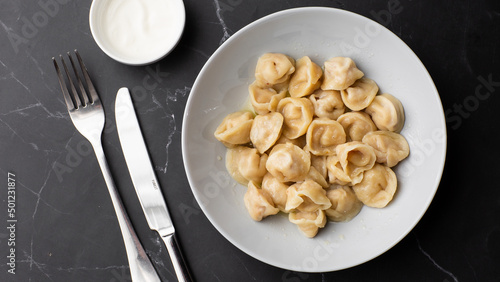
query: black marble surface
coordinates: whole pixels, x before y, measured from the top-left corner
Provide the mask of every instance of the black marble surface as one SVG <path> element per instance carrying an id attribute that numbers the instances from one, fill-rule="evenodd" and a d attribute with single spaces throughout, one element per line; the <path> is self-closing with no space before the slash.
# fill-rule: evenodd
<path id="1" fill-rule="evenodd" d="M 90 1 L 50 0 L 31 1 L 0 0 L 0 281 L 130 281 L 129 270 L 119 229 L 109 195 L 93 153 L 88 143 L 75 129 L 69 118 L 50 57 L 78 48 L 83 57 L 99 92 L 108 118 L 103 136 L 103 144 L 114 178 L 138 235 L 163 280 L 176 281 L 167 254 L 157 234 L 149 229 L 132 186 L 121 151 L 114 123 L 114 98 L 119 87 L 125 86 L 131 89 L 138 116 L 187 261 L 194 277 L 198 281 L 500 281 L 500 191 L 497 179 L 500 158 L 498 126 L 500 82 L 500 2 L 491 0 L 467 1 L 411 1 L 407 0 L 373 1 L 300 1 L 186 0 L 187 23 L 181 43 L 168 57 L 150 66 L 134 67 L 117 63 L 105 55 L 92 39 L 88 22 Z M 327 6 L 348 10 L 378 21 L 396 34 L 412 48 L 430 72 L 438 89 L 446 112 L 448 140 L 447 161 L 440 187 L 429 209 L 417 226 L 398 244 L 382 255 L 357 267 L 330 273 L 298 273 L 269 266 L 243 253 L 220 235 L 200 210 L 189 187 L 184 170 L 181 152 L 181 129 L 184 107 L 197 74 L 210 56 L 226 39 L 250 22 L 277 11 L 300 6 Z M 8 174 L 15 179 L 15 232 L 8 221 Z M 15 274 L 9 273 L 10 246 L 15 241 Z"/>

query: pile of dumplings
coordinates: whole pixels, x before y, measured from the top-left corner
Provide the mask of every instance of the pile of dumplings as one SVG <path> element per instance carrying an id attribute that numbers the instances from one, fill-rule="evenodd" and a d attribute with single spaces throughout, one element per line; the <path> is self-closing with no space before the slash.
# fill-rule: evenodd
<path id="1" fill-rule="evenodd" d="M 406 140 L 400 133 L 404 124 L 404 110 L 400 101 L 389 93 L 379 94 L 379 88 L 375 81 L 366 77 L 350 57 L 335 57 L 325 61 L 322 68 L 306 56 L 296 60 L 282 53 L 265 53 L 258 60 L 255 72 L 255 80 L 249 87 L 249 98 L 255 112 L 237 111 L 226 116 L 214 133 L 215 137 L 227 147 L 226 167 L 232 177 L 247 188 L 244 198 L 244 203 L 252 219 L 259 221 L 268 216 L 283 212 L 288 214 L 289 221 L 296 224 L 306 237 L 314 237 L 327 221 L 342 222 L 349 221 L 358 214 L 364 205 L 376 208 L 383 208 L 392 200 L 397 188 L 397 178 L 392 168 L 409 155 L 409 146 Z"/>

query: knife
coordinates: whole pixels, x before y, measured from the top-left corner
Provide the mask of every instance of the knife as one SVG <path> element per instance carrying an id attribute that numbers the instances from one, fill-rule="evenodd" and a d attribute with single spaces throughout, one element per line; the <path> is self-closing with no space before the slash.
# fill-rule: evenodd
<path id="1" fill-rule="evenodd" d="M 120 88 L 117 94 L 115 104 L 115 114 L 117 130 L 122 149 L 131 178 L 150 229 L 158 232 L 165 244 L 172 262 L 178 281 L 192 281 L 192 280 L 179 248 L 175 235 L 175 230 L 158 182 L 154 172 L 135 112 L 128 88 Z"/>

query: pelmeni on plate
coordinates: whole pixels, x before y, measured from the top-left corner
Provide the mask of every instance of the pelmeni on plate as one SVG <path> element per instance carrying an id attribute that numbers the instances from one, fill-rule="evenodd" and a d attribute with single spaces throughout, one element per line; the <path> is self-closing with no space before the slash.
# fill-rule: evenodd
<path id="1" fill-rule="evenodd" d="M 376 126 L 371 119 L 369 115 L 363 112 L 347 112 L 339 117 L 337 120 L 343 127 L 345 132 L 347 141 L 362 141 L 363 138 L 367 133 L 378 130 Z"/>
<path id="2" fill-rule="evenodd" d="M 378 129 L 396 132 L 400 132 L 404 125 L 405 118 L 404 113 L 404 109 L 401 102 L 397 98 L 390 94 L 384 93 L 376 96 L 372 102 L 365 110 L 371 117 Z"/>
<path id="3" fill-rule="evenodd" d="M 313 62 L 311 60 L 308 56 L 304 56 L 296 61 L 296 69 L 292 76 L 290 80 L 288 89 L 291 97 L 299 98 L 310 95 L 313 92 L 320 87 L 321 83 L 320 77 L 324 74 L 320 66 Z"/>
<path id="4" fill-rule="evenodd" d="M 327 90 L 343 90 L 347 88 L 356 82 L 356 81 L 364 76 L 364 73 L 358 69 L 355 63 L 351 58 L 345 57 L 334 57 L 324 62 L 324 79 L 320 89 Z"/>
<path id="5" fill-rule="evenodd" d="M 279 53 L 266 53 L 261 56 L 258 61 L 256 66 L 255 75 L 256 81 L 265 86 L 272 86 L 278 84 L 286 83 L 289 81 L 290 77 L 295 70 L 295 61 L 292 57 Z"/>
<path id="6" fill-rule="evenodd" d="M 359 111 L 364 109 L 371 104 L 377 93 L 379 89 L 377 84 L 372 80 L 366 77 L 362 77 L 354 82 L 355 83 L 343 90 L 341 90 L 341 96 L 344 103 L 347 107 L 353 111 Z"/>
<path id="7" fill-rule="evenodd" d="M 362 181 L 354 185 L 353 189 L 358 199 L 362 201 L 366 205 L 370 207 L 381 208 L 385 207 L 392 199 L 397 189 L 397 179 L 395 174 L 389 167 L 379 164 L 375 164 L 372 169 L 365 171 Z"/>
<path id="8" fill-rule="evenodd" d="M 309 98 L 312 103 L 314 108 L 314 112 L 315 116 L 320 117 L 328 118 L 334 120 L 344 113 L 346 109 L 341 97 L 340 91 L 332 90 L 326 90 L 318 89 L 309 96 Z"/>
<path id="9" fill-rule="evenodd" d="M 408 156 L 409 148 L 405 138 L 398 133 L 404 122 L 404 113 L 401 103 L 394 96 L 387 94 L 378 95 L 378 86 L 373 80 L 365 78 L 352 59 L 344 57 L 335 57 L 325 62 L 323 76 L 321 68 L 307 56 L 296 60 L 284 54 L 266 53 L 259 58 L 255 72 L 255 80 L 248 88 L 251 104 L 256 114 L 242 111 L 227 115 L 214 135 L 227 146 L 226 164 L 227 170 L 234 179 L 248 188 L 243 200 L 251 218 L 257 221 L 281 211 L 288 214 L 289 221 L 295 224 L 306 237 L 314 237 L 325 226 L 327 219 L 336 222 L 349 221 L 359 213 L 363 206 L 378 208 L 385 207 L 392 199 L 397 189 L 397 178 L 390 168 Z"/>
<path id="10" fill-rule="evenodd" d="M 252 181 L 250 181 L 246 192 L 244 196 L 244 202 L 246 207 L 249 212 L 250 216 L 256 221 L 260 221 L 267 216 L 277 214 L 279 211 L 279 209 L 275 207 L 271 197 L 263 190 L 257 187 L 257 185 Z"/>
<path id="11" fill-rule="evenodd" d="M 312 104 L 309 99 L 305 98 L 296 98 L 288 97 L 281 100 L 280 101 L 276 110 L 283 115 L 284 119 L 283 135 L 291 139 L 295 139 L 301 136 L 306 133 L 310 123 L 312 122 L 314 112 L 314 108 Z"/>

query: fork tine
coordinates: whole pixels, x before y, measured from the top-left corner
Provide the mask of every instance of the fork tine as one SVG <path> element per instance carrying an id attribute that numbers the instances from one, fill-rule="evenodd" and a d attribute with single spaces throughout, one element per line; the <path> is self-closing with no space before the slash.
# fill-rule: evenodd
<path id="1" fill-rule="evenodd" d="M 60 59 L 61 61 L 67 77 L 68 79 L 68 83 L 69 83 L 72 94 L 73 94 L 72 97 L 74 100 L 75 104 L 75 108 L 79 109 L 82 105 L 82 103 L 70 75 L 66 64 L 62 56 L 63 55 L 60 55 Z"/>
<path id="2" fill-rule="evenodd" d="M 90 99 L 92 104 L 97 101 L 99 101 L 99 98 L 96 91 L 94 86 L 91 80 L 86 67 L 78 51 L 75 49 L 74 51 L 76 55 L 78 60 L 88 88 L 90 96 Z"/>
<path id="3" fill-rule="evenodd" d="M 68 109 L 70 111 L 74 109 L 75 109 L 75 102 L 73 98 L 69 93 L 66 84 L 59 67 L 55 58 L 53 56 L 52 58 L 53 62 L 56 70 L 59 81 L 60 86 L 63 93 L 64 98 Z"/>
<path id="4" fill-rule="evenodd" d="M 89 99 L 85 89 L 80 78 L 80 75 L 79 75 L 73 59 L 70 53 L 68 51 L 67 53 L 69 59 L 76 77 L 77 83 L 80 89 L 80 92 L 78 93 L 84 107 L 88 105 L 89 101 Z"/>

